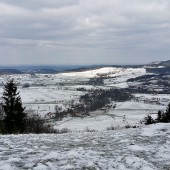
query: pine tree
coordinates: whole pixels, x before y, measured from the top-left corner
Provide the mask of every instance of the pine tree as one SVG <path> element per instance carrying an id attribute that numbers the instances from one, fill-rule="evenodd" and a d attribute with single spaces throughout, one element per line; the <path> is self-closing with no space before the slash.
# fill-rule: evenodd
<path id="1" fill-rule="evenodd" d="M 162 120 L 162 112 L 159 110 L 157 114 L 157 122 L 161 122 Z"/>
<path id="2" fill-rule="evenodd" d="M 145 124 L 148 125 L 155 123 L 153 119 L 149 114 L 145 119 Z"/>
<path id="3" fill-rule="evenodd" d="M 167 122 L 170 122 L 170 103 L 169 103 L 165 112 L 165 115 Z"/>
<path id="4" fill-rule="evenodd" d="M 25 108 L 22 107 L 21 97 L 20 96 L 18 91 L 17 93 L 17 88 L 16 84 L 15 84 L 13 79 L 11 80 L 10 80 L 5 84 L 4 88 L 3 97 L 2 95 L 3 101 L 3 107 L 5 115 L 4 119 L 5 133 L 21 133 L 25 131 L 25 127 L 26 113 L 24 112 Z"/>

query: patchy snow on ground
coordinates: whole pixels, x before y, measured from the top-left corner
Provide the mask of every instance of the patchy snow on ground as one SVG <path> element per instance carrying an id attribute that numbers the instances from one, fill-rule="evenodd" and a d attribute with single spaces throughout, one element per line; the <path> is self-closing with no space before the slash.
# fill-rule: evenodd
<path id="1" fill-rule="evenodd" d="M 153 124 L 155 125 L 143 126 L 145 127 L 127 129 L 110 131 L 94 132 L 82 132 L 78 133 L 72 132 L 65 134 L 56 135 L 58 134 L 26 135 L 0 135 L 0 170 L 15 170 L 19 169 L 46 170 L 76 170 L 91 169 L 97 170 L 101 169 L 118 170 L 170 170 L 170 124 Z"/>

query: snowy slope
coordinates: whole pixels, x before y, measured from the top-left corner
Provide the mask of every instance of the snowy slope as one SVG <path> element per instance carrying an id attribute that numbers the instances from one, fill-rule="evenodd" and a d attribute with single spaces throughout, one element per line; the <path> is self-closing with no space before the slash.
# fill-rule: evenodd
<path id="1" fill-rule="evenodd" d="M 142 128 L 128 129 L 113 131 L 75 133 L 71 133 L 59 135 L 54 134 L 48 135 L 43 134 L 41 135 L 6 135 L 0 136 L 0 170 L 16 170 L 21 169 L 44 170 L 78 170 L 82 169 L 99 170 L 138 170 L 170 170 L 170 124 L 156 124 L 154 125 L 146 126 Z"/>
<path id="2" fill-rule="evenodd" d="M 97 76 L 99 74 L 115 74 L 120 72 L 121 70 L 121 68 L 108 67 L 104 67 L 104 68 L 97 69 L 85 71 L 79 72 L 78 72 L 62 73 L 63 76 L 67 76 L 72 77 L 76 76 L 77 77 L 86 77 L 91 78 Z"/>
<path id="3" fill-rule="evenodd" d="M 103 68 L 92 70 L 80 72 L 63 73 L 61 73 L 61 75 L 71 77 L 85 77 L 92 78 L 98 76 L 106 75 L 111 77 L 112 76 L 119 76 L 124 75 L 128 76 L 133 75 L 141 75 L 146 74 L 146 72 L 145 68 L 123 68 L 109 67 L 105 67 Z"/>
<path id="4" fill-rule="evenodd" d="M 82 131 L 88 129 L 101 131 L 105 130 L 110 127 L 124 127 L 128 125 L 134 126 L 135 125 L 139 126 L 141 121 L 149 114 L 153 114 L 152 115 L 154 118 L 159 110 L 164 110 L 167 108 L 165 107 L 166 106 L 143 103 L 136 102 L 130 101 L 126 101 L 128 102 L 118 102 L 116 103 L 116 107 L 117 108 L 104 111 L 96 111 L 91 113 L 90 112 L 91 116 L 83 118 L 75 118 L 69 119 L 71 118 L 65 118 L 61 121 L 55 123 L 55 128 L 58 129 L 68 128 L 69 129 L 78 131 L 80 130 Z"/>
<path id="5" fill-rule="evenodd" d="M 105 77 L 104 84 L 109 87 L 113 87 L 126 88 L 128 87 L 128 83 L 126 81 L 131 78 L 134 78 L 139 76 L 146 75 L 146 69 L 144 68 L 124 68 L 108 67 L 104 67 L 99 69 L 86 71 L 80 72 L 63 73 L 61 74 L 63 77 L 67 77 L 71 78 L 75 77 L 82 78 L 91 78 L 104 76 Z M 108 77 L 108 79 L 105 78 Z"/>

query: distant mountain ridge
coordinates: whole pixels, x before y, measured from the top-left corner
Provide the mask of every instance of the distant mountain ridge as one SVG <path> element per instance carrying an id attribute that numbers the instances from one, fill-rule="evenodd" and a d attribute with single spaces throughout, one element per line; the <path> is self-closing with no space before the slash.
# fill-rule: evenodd
<path id="1" fill-rule="evenodd" d="M 146 65 L 149 66 L 159 66 L 170 67 L 170 60 L 166 60 L 168 61 L 158 61 L 152 62 Z"/>
<path id="2" fill-rule="evenodd" d="M 170 60 L 166 60 L 168 61 L 164 61 L 159 64 L 170 67 Z"/>
<path id="3" fill-rule="evenodd" d="M 164 61 L 154 62 L 150 63 L 144 66 L 147 71 L 148 72 L 158 74 L 163 74 L 167 75 L 168 74 L 169 76 L 170 72 L 170 60 L 166 60 L 168 61 Z"/>
<path id="4" fill-rule="evenodd" d="M 144 67 L 147 69 L 151 68 L 164 69 L 160 67 L 164 67 L 166 70 L 163 72 L 170 72 L 170 60 L 166 60 L 168 61 L 160 61 L 152 62 L 148 64 L 144 65 L 80 65 L 57 65 L 37 66 L 39 65 L 35 66 L 0 66 L 0 74 L 23 74 L 27 73 L 29 74 L 33 73 L 42 74 L 54 74 L 64 72 L 74 72 L 92 70 L 99 68 L 108 67 L 128 68 L 139 68 Z M 161 71 L 163 70 L 158 70 L 158 72 Z"/>
<path id="5" fill-rule="evenodd" d="M 22 74 L 22 72 L 16 69 L 11 69 L 5 68 L 7 69 L 0 69 L 0 74 Z"/>
<path id="6" fill-rule="evenodd" d="M 47 66 L 49 65 L 45 66 L 33 66 L 29 65 L 31 66 L 0 66 L 0 74 L 27 74 L 27 73 L 29 74 L 33 73 L 42 74 L 53 74 L 63 72 L 67 70 L 73 69 L 80 68 L 80 66 L 64 66 L 66 65 L 58 66 L 52 66 L 54 65 Z"/>

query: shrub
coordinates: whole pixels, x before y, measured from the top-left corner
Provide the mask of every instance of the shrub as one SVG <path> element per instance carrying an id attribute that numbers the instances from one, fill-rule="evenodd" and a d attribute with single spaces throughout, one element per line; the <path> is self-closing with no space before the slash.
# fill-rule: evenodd
<path id="1" fill-rule="evenodd" d="M 147 115 L 149 116 L 145 117 L 144 123 L 147 125 L 155 123 L 155 122 L 151 116 L 152 115 Z"/>
<path id="2" fill-rule="evenodd" d="M 34 133 L 38 134 L 43 133 L 56 133 L 56 132 L 50 124 L 46 123 L 45 119 L 42 118 L 38 115 L 33 112 L 35 111 L 29 111 L 27 114 L 27 116 L 25 126 L 25 133 Z"/>
<path id="3" fill-rule="evenodd" d="M 28 83 L 24 83 L 26 84 L 23 84 L 22 88 L 26 88 L 30 87 L 30 84 Z"/>
<path id="4" fill-rule="evenodd" d="M 89 129 L 88 126 L 85 130 L 85 132 L 96 132 L 96 130 L 94 129 Z"/>
<path id="5" fill-rule="evenodd" d="M 116 130 L 116 126 L 115 128 L 112 124 L 111 126 L 106 128 L 106 130 L 109 130 L 107 131 L 112 130 Z"/>
<path id="6" fill-rule="evenodd" d="M 60 130 L 59 133 L 67 133 L 71 131 L 71 130 L 68 129 L 68 128 L 64 128 Z"/>
<path id="7" fill-rule="evenodd" d="M 132 127 L 130 125 L 126 125 L 125 128 L 127 129 Z"/>

